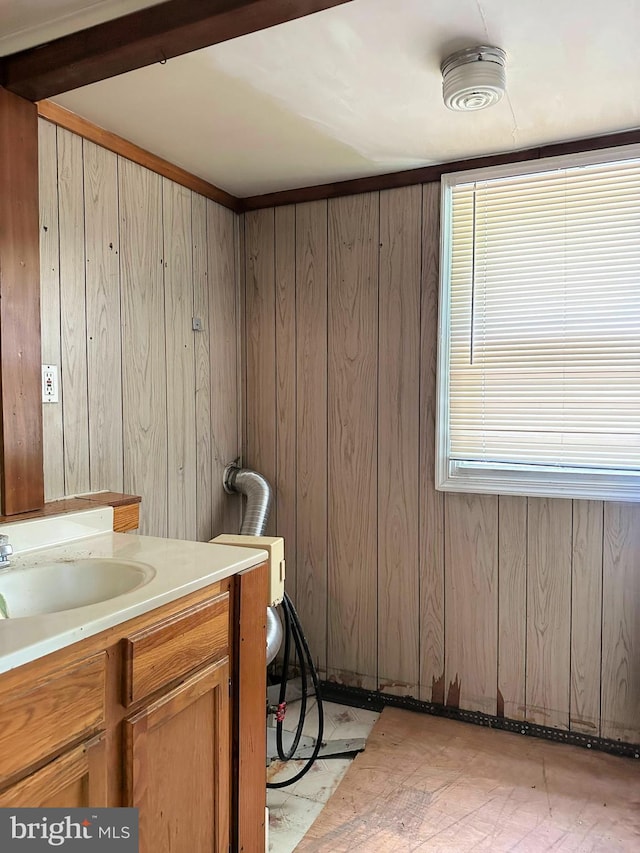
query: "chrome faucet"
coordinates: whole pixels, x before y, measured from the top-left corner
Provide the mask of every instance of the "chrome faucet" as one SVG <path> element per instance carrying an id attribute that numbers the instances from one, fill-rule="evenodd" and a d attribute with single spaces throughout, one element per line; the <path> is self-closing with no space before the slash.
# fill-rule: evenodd
<path id="1" fill-rule="evenodd" d="M 0 568 L 4 568 L 10 564 L 9 558 L 13 553 L 13 549 L 10 543 L 7 535 L 0 535 Z"/>

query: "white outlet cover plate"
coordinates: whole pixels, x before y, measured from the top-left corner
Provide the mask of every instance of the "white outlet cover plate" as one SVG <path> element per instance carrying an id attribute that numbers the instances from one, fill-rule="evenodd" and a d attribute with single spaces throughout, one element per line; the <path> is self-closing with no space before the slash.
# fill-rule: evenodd
<path id="1" fill-rule="evenodd" d="M 42 365 L 42 403 L 55 403 L 59 402 L 58 385 L 58 369 L 57 365 Z"/>

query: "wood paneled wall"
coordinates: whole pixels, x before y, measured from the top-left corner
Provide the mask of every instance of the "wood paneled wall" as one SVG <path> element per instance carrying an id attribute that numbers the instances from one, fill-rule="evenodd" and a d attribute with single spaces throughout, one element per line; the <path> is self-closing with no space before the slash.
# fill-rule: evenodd
<path id="1" fill-rule="evenodd" d="M 272 479 L 276 494 L 271 529 L 286 538 L 288 585 L 323 675 L 345 683 L 632 742 L 640 741 L 640 504 L 439 493 L 433 487 L 439 231 L 439 187 L 437 183 L 246 213 L 244 217 L 246 280 L 246 462 Z"/>
<path id="2" fill-rule="evenodd" d="M 154 535 L 205 540 L 220 532 L 236 532 L 239 524 L 239 500 L 223 493 L 222 469 L 240 454 L 238 219 L 235 213 L 177 184 L 42 119 L 39 131 L 42 362 L 59 365 L 60 403 L 43 405 L 46 500 L 105 488 L 142 495 L 140 532 Z M 192 317 L 201 318 L 202 331 L 192 330 Z"/>

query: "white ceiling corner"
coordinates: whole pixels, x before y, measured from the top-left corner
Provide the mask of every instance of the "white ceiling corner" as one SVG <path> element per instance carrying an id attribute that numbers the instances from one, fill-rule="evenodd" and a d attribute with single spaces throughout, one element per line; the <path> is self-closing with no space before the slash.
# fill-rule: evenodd
<path id="1" fill-rule="evenodd" d="M 56 97 L 58 103 L 239 196 L 363 176 L 640 127 L 640 55 L 635 44 L 640 28 L 640 0 L 584 0 L 578 12 L 572 0 L 400 0 L 353 0 L 353 2 Z M 452 113 L 442 105 L 440 62 L 451 51 L 477 43 L 495 44 L 507 51 L 507 95 L 496 107 L 473 113 Z M 72 0 L 56 0 L 61 5 L 73 5 Z"/>

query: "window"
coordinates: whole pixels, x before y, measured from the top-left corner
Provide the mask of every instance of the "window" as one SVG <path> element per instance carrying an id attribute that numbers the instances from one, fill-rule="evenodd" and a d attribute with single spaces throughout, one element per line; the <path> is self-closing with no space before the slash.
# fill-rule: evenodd
<path id="1" fill-rule="evenodd" d="M 640 146 L 450 175 L 443 179 L 436 487 L 450 491 L 640 500 Z"/>

